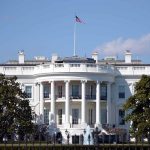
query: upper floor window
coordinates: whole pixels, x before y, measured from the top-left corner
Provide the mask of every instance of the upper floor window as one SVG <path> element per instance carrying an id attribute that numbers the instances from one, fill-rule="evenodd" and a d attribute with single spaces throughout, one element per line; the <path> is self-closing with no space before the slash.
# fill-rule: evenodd
<path id="1" fill-rule="evenodd" d="M 119 96 L 118 94 L 119 98 L 125 98 L 125 86 L 123 85 L 119 85 L 119 94 L 118 92 Z"/>
<path id="2" fill-rule="evenodd" d="M 101 85 L 101 100 L 107 100 L 107 85 Z"/>
<path id="3" fill-rule="evenodd" d="M 72 96 L 75 97 L 79 97 L 79 85 L 72 85 Z"/>
<path id="4" fill-rule="evenodd" d="M 58 98 L 62 98 L 62 85 L 59 85 L 58 88 Z"/>
<path id="5" fill-rule="evenodd" d="M 44 98 L 49 98 L 50 91 L 50 87 L 48 85 L 44 85 Z"/>
<path id="6" fill-rule="evenodd" d="M 90 100 L 96 99 L 96 93 L 95 88 L 93 84 L 89 84 L 91 85 L 87 86 L 87 87 L 86 91 L 87 89 L 86 95 L 86 99 L 92 99 Z"/>
<path id="7" fill-rule="evenodd" d="M 25 86 L 25 92 L 27 96 L 27 98 L 32 98 L 32 86 Z"/>

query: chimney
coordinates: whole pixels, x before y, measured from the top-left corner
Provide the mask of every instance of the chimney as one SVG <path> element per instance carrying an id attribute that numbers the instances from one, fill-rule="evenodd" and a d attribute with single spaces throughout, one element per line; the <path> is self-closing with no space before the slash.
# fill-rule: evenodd
<path id="1" fill-rule="evenodd" d="M 51 62 L 54 63 L 55 63 L 56 60 L 58 60 L 58 55 L 56 54 L 52 54 L 52 57 Z"/>
<path id="2" fill-rule="evenodd" d="M 131 54 L 130 50 L 126 50 L 125 53 L 125 63 L 131 63 L 132 59 L 132 52 Z"/>
<path id="3" fill-rule="evenodd" d="M 98 62 L 98 52 L 94 52 L 92 53 L 92 57 L 96 62 L 97 64 Z"/>
<path id="4" fill-rule="evenodd" d="M 19 64 L 24 64 L 25 58 L 24 51 L 22 50 L 18 52 L 19 60 Z"/>

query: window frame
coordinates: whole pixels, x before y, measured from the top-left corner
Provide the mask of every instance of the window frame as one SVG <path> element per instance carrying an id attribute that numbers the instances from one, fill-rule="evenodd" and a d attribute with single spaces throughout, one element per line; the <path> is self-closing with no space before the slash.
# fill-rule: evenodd
<path id="1" fill-rule="evenodd" d="M 59 108 L 58 111 L 58 125 L 62 125 L 62 120 L 63 122 L 62 116 L 63 118 L 63 112 L 62 108 Z"/>
<path id="2" fill-rule="evenodd" d="M 125 125 L 125 111 L 124 110 L 120 108 L 118 112 L 119 120 L 118 119 L 119 125 Z"/>
<path id="3" fill-rule="evenodd" d="M 125 90 L 125 85 L 120 85 L 118 86 L 118 97 L 119 99 L 125 99 L 125 91 L 127 91 Z M 124 91 L 122 90 L 124 88 Z M 123 88 L 122 87 L 123 87 Z M 121 89 L 122 88 L 122 89 Z M 121 90 L 120 89 L 121 89 Z"/>
<path id="4" fill-rule="evenodd" d="M 101 84 L 100 91 L 100 99 L 103 100 L 107 100 L 107 85 L 105 84 Z M 104 92 L 105 89 L 105 94 Z"/>
<path id="5" fill-rule="evenodd" d="M 48 85 L 44 85 L 43 92 L 43 98 L 50 98 L 50 86 Z M 47 93 L 47 90 L 45 93 L 45 88 L 47 87 L 49 89 Z"/>
<path id="6" fill-rule="evenodd" d="M 48 109 L 44 109 L 44 122 L 45 124 L 49 124 L 49 114 L 50 110 Z"/>
<path id="7" fill-rule="evenodd" d="M 79 97 L 80 95 L 79 89 L 79 87 L 80 89 L 79 84 L 72 84 L 72 96 L 75 97 Z"/>
<path id="8" fill-rule="evenodd" d="M 73 108 L 72 111 L 72 124 L 75 125 L 79 124 L 79 109 L 77 108 Z"/>
<path id="9" fill-rule="evenodd" d="M 29 84 L 26 84 L 25 86 L 25 90 L 24 91 L 26 94 L 28 99 L 33 99 L 33 86 Z M 26 90 L 27 87 L 31 87 L 31 93 L 28 93 L 32 95 L 28 96 L 28 94 Z"/>

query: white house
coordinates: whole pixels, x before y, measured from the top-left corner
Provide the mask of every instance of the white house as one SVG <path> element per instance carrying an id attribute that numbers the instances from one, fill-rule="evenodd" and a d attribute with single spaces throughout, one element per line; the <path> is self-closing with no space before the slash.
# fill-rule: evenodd
<path id="1" fill-rule="evenodd" d="M 130 95 L 134 94 L 134 87 L 135 83 L 139 80 L 142 74 L 150 75 L 150 64 L 144 64 L 139 60 L 132 60 L 132 55 L 130 51 L 125 51 L 125 60 L 118 60 L 114 57 L 106 57 L 105 59 L 101 60 L 98 59 L 98 53 L 93 53 L 91 58 L 79 57 L 77 56 L 61 58 L 56 55 L 52 55 L 51 60 L 41 56 L 36 57 L 32 60 L 26 60 L 24 52 L 20 51 L 18 54 L 19 58 L 0 65 L 0 72 L 8 76 L 12 76 L 16 75 L 20 84 L 21 88 L 26 92 L 30 101 L 30 105 L 36 114 L 35 122 L 48 124 L 50 120 L 49 113 L 53 114 L 53 119 L 65 138 L 65 130 L 68 129 L 70 136 L 79 135 L 83 134 L 83 131 L 88 124 L 91 128 L 98 127 L 101 131 L 106 125 L 111 127 L 113 126 L 128 129 L 128 125 L 125 124 L 124 117 L 125 113 L 122 109 L 122 105 Z"/>

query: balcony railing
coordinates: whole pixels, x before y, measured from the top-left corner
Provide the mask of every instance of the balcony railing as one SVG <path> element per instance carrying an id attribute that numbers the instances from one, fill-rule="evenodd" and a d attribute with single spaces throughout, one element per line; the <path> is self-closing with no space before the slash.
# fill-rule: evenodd
<path id="1" fill-rule="evenodd" d="M 96 99 L 96 95 L 86 95 L 86 99 L 91 100 L 95 100 Z"/>
<path id="2" fill-rule="evenodd" d="M 96 100 L 96 95 L 86 95 L 85 98 L 87 100 Z M 70 99 L 82 99 L 82 96 L 80 95 L 70 95 L 70 97 L 69 95 Z M 61 94 L 63 95 L 55 95 L 55 99 L 65 99 L 65 94 Z M 46 98 L 50 99 L 51 97 L 50 98 L 50 93 L 44 93 L 44 98 Z M 107 96 L 102 96 L 102 94 L 100 99 L 103 100 L 107 100 Z"/>
<path id="3" fill-rule="evenodd" d="M 95 64 L 75 63 L 55 63 L 53 64 L 45 64 L 37 66 L 36 66 L 35 70 L 35 74 L 39 73 L 56 72 L 93 72 L 108 73 L 112 73 L 110 74 L 114 73 L 115 67 L 111 65 L 105 64 L 106 65 Z"/>
<path id="4" fill-rule="evenodd" d="M 81 99 L 81 95 L 72 95 L 71 94 L 70 99 Z"/>
<path id="5" fill-rule="evenodd" d="M 65 95 L 63 94 L 58 95 L 60 94 L 56 95 L 55 94 L 56 99 L 64 99 L 65 97 Z"/>

